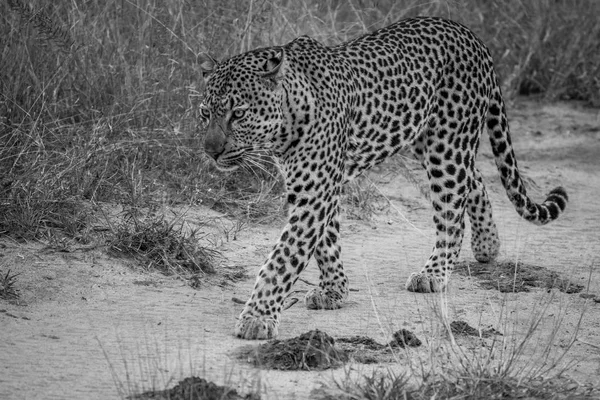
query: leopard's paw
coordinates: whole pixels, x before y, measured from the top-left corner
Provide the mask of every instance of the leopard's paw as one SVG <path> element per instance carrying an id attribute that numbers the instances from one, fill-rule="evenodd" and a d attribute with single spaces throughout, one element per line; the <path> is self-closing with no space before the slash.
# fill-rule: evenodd
<path id="1" fill-rule="evenodd" d="M 444 290 L 446 286 L 446 279 L 442 277 L 435 276 L 420 272 L 418 273 L 412 273 L 407 282 L 405 286 L 408 291 L 423 293 L 440 292 Z"/>
<path id="2" fill-rule="evenodd" d="M 243 339 L 252 340 L 256 340 L 271 339 L 277 337 L 278 333 L 278 321 L 272 318 L 262 318 L 249 315 L 241 315 L 238 320 L 235 327 L 235 336 Z"/>
<path id="3" fill-rule="evenodd" d="M 331 290 L 324 290 L 317 288 L 313 288 L 307 292 L 304 300 L 305 304 L 308 309 L 340 309 L 345 298 L 345 296 Z"/>
<path id="4" fill-rule="evenodd" d="M 487 263 L 491 262 L 496 259 L 499 253 L 500 247 L 500 242 L 496 235 L 490 235 L 490 237 L 485 240 L 477 240 L 473 237 L 471 245 L 475 259 L 481 263 Z"/>
<path id="5" fill-rule="evenodd" d="M 473 254 L 476 260 L 480 263 L 489 263 L 493 261 L 494 261 L 497 256 L 498 252 L 489 252 L 481 251 Z"/>

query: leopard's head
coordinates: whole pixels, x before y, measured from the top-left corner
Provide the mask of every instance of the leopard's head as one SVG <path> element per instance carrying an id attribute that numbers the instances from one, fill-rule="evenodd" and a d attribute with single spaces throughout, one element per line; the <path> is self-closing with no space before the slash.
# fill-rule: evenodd
<path id="1" fill-rule="evenodd" d="M 248 52 L 219 63 L 207 54 L 200 55 L 200 66 L 204 74 L 205 86 L 203 100 L 200 106 L 200 115 L 206 131 L 204 148 L 207 154 L 213 157 L 221 170 L 234 170 L 252 155 L 254 150 L 270 150 L 275 144 L 283 122 L 281 79 L 284 61 L 284 50 L 280 47 L 273 47 Z"/>

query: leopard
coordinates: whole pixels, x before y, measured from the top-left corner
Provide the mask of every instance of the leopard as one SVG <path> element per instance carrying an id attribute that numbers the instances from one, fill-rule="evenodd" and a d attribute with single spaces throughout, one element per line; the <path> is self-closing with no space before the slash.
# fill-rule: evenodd
<path id="1" fill-rule="evenodd" d="M 234 335 L 245 340 L 270 339 L 279 335 L 279 325 L 286 298 L 313 256 L 319 269 L 319 284 L 306 293 L 304 302 L 307 309 L 339 309 L 348 298 L 349 281 L 341 259 L 340 230 L 340 198 L 346 183 L 401 151 L 414 155 L 426 172 L 435 229 L 434 248 L 424 266 L 409 276 L 404 286 L 406 290 L 421 293 L 446 291 L 451 273 L 459 255 L 465 230 L 465 211 L 471 224 L 471 246 L 475 259 L 483 264 L 493 261 L 499 255 L 500 243 L 489 197 L 475 161 L 483 131 L 487 130 L 495 163 L 507 196 L 518 214 L 533 224 L 544 225 L 557 219 L 567 207 L 567 191 L 561 185 L 547 193 L 544 202 L 536 203 L 528 194 L 513 149 L 505 104 L 490 50 L 469 28 L 457 22 L 437 17 L 415 17 L 402 20 L 338 45 L 328 46 L 308 36 L 301 36 L 284 45 L 259 48 L 218 61 L 207 53 L 199 53 L 198 64 L 202 73 L 204 89 L 198 112 L 204 135 L 204 150 L 222 171 L 235 171 L 258 152 L 266 151 L 276 160 L 284 179 L 287 216 L 283 230 L 257 275 L 253 290 L 235 324 Z"/>

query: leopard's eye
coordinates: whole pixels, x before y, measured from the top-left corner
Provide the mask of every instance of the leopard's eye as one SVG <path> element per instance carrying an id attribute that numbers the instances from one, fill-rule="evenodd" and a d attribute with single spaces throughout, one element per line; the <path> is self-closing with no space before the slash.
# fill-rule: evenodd
<path id="1" fill-rule="evenodd" d="M 236 108 L 238 109 L 234 109 L 232 113 L 232 118 L 233 120 L 237 120 L 242 118 L 245 116 L 246 110 L 247 109 Z"/>
<path id="2" fill-rule="evenodd" d="M 200 115 L 203 119 L 208 120 L 209 120 L 211 115 L 210 110 L 206 107 L 204 106 L 200 108 Z"/>

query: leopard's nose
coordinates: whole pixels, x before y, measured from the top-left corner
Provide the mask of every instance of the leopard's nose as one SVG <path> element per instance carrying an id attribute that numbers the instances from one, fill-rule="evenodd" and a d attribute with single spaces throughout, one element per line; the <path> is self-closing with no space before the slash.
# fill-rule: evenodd
<path id="1" fill-rule="evenodd" d="M 205 143 L 205 145 L 204 149 L 206 153 L 214 159 L 216 160 L 220 154 L 222 154 L 224 150 L 224 145 L 220 145 L 210 144 Z"/>
<path id="2" fill-rule="evenodd" d="M 216 160 L 224 151 L 226 142 L 226 139 L 224 135 L 220 135 L 217 133 L 209 133 L 205 139 L 204 148 L 205 152 L 210 156 Z"/>

